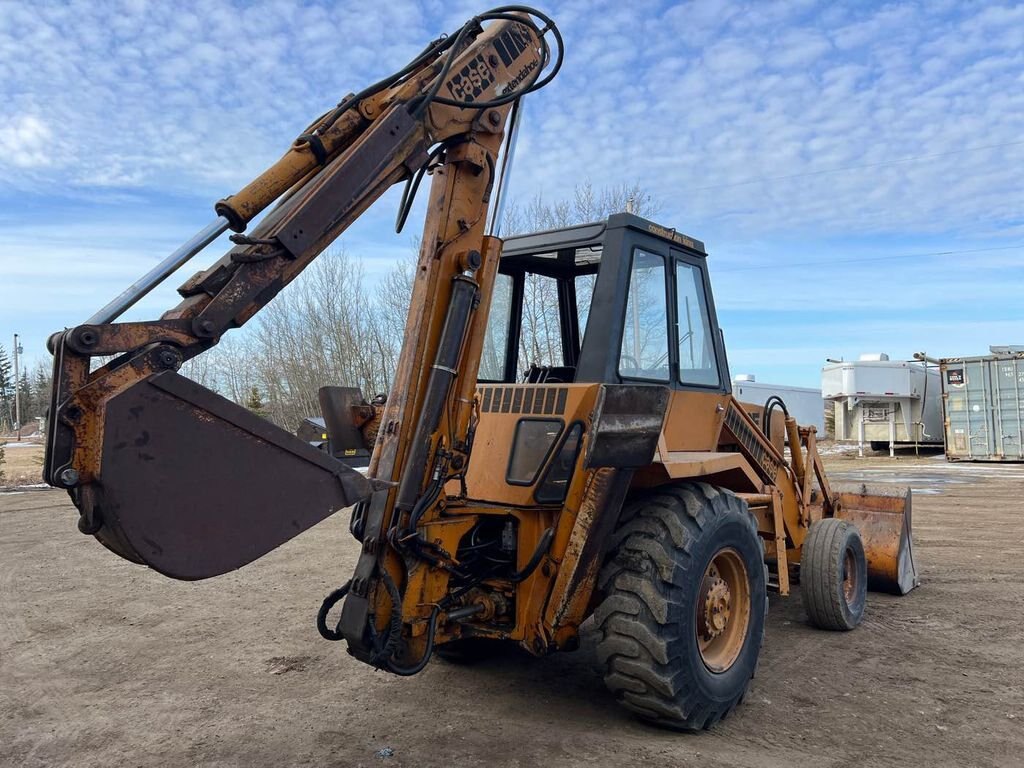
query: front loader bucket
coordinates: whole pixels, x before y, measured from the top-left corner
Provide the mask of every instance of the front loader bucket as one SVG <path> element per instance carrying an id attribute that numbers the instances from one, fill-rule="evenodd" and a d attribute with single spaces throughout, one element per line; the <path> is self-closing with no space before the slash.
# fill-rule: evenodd
<path id="1" fill-rule="evenodd" d="M 911 520 L 911 493 L 909 488 L 876 486 L 870 488 L 864 484 L 857 486 L 831 488 L 840 506 L 835 517 L 855 523 L 863 541 L 867 564 L 869 590 L 905 595 L 920 584 L 913 554 Z"/>
<path id="2" fill-rule="evenodd" d="M 255 560 L 344 507 L 370 495 L 371 483 L 361 474 L 242 407 L 173 372 L 155 373 L 109 400 L 105 408 L 100 466 L 97 480 L 75 489 L 71 494 L 83 516 L 80 527 L 122 557 L 149 566 L 170 577 L 187 580 L 202 579 L 228 572 Z"/>

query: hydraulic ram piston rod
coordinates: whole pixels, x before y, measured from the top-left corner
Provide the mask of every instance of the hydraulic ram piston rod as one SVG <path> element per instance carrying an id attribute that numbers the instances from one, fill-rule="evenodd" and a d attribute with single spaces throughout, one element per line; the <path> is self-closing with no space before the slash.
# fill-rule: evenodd
<path id="1" fill-rule="evenodd" d="M 100 325 L 112 322 L 193 257 L 229 228 L 229 221 L 223 217 L 219 217 L 200 231 L 86 321 L 87 325 Z"/>

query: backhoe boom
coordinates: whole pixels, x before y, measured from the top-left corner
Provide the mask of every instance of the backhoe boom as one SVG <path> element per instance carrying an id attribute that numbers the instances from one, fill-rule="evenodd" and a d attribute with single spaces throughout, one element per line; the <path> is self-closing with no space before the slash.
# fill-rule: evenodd
<path id="1" fill-rule="evenodd" d="M 352 577 L 326 597 L 315 620 L 318 631 L 362 661 L 402 676 L 418 673 L 436 652 L 450 659 L 471 648 L 511 641 L 537 656 L 578 647 L 582 622 L 593 617 L 606 684 L 623 704 L 644 718 L 679 729 L 707 728 L 738 705 L 758 664 L 769 589 L 786 596 L 798 579 L 810 622 L 824 629 L 850 630 L 862 620 L 868 586 L 903 594 L 919 585 L 911 543 L 909 490 L 840 489 L 829 482 L 817 450 L 815 428 L 800 427 L 777 396 L 760 407 L 734 398 L 702 242 L 625 212 L 602 221 L 500 240 L 487 231 L 497 218 L 521 98 L 551 81 L 561 65 L 561 38 L 551 18 L 529 8 L 507 5 L 474 18 L 452 35 L 433 42 L 404 69 L 345 100 L 311 124 L 278 162 L 242 190 L 216 203 L 217 220 L 86 323 L 51 336 L 55 381 L 45 467 L 46 481 L 69 491 L 80 513 L 79 527 L 118 554 L 178 579 L 204 579 L 244 566 L 346 506 L 359 553 Z M 328 450 L 321 450 L 177 373 L 182 364 L 252 318 L 386 191 L 404 180 L 399 229 L 425 174 L 432 178 L 402 347 L 387 398 L 368 405 L 350 381 L 320 390 Z M 230 227 L 234 248 L 180 286 L 181 302 L 157 320 L 116 323 L 118 315 L 210 240 Z M 365 476 L 335 457 L 371 452 Z"/>
<path id="2" fill-rule="evenodd" d="M 516 5 L 477 16 L 452 35 L 433 42 L 403 70 L 347 99 L 311 124 L 278 162 L 239 192 L 216 203 L 219 220 L 83 325 L 51 336 L 55 380 L 44 474 L 48 483 L 68 489 L 81 513 L 80 527 L 120 555 L 183 579 L 206 578 L 246 564 L 337 510 L 369 497 L 373 488 L 389 488 L 400 479 L 371 480 L 175 373 L 183 362 L 213 346 L 225 332 L 246 323 L 392 185 L 431 173 L 444 194 L 433 194 L 423 241 L 426 261 L 442 265 L 413 325 L 424 330 L 403 359 L 405 373 L 391 401 L 404 419 L 387 437 L 402 455 L 416 421 L 403 416 L 420 405 L 426 361 L 434 359 L 441 332 L 433 309 L 446 306 L 453 278 L 478 291 L 476 272 L 490 275 L 500 248 L 484 243 L 483 228 L 508 113 L 514 101 L 548 81 L 558 67 L 544 35 L 558 34 L 549 18 Z M 115 324 L 114 318 L 226 227 L 240 232 L 273 201 L 279 201 L 248 233 L 231 236 L 235 246 L 211 267 L 193 276 L 180 287 L 181 303 L 158 320 Z M 406 473 L 404 486 L 417 492 L 425 480 Z M 93 371 L 91 359 L 117 356 Z"/>

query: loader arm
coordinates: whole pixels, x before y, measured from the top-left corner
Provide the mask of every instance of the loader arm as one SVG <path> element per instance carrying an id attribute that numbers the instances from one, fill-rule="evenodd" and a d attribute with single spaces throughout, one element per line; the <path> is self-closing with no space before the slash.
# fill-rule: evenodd
<path id="1" fill-rule="evenodd" d="M 550 18 L 522 6 L 506 6 L 475 17 L 451 36 L 435 41 L 400 72 L 352 96 L 312 123 L 278 162 L 238 193 L 216 203 L 219 220 L 197 237 L 188 257 L 227 228 L 240 232 L 261 212 L 278 202 L 249 233 L 231 236 L 235 246 L 217 262 L 180 286 L 181 302 L 156 321 L 115 323 L 116 316 L 155 284 L 148 276 L 85 323 L 51 336 L 55 381 L 43 478 L 50 484 L 67 489 L 80 513 L 79 528 L 121 556 L 181 579 L 205 579 L 245 565 L 344 507 L 368 498 L 375 488 L 384 504 L 407 516 L 428 481 L 442 431 L 446 462 L 468 450 L 471 400 L 490 289 L 501 243 L 483 234 L 509 111 L 519 98 L 551 81 L 561 62 L 561 41 Z M 182 363 L 214 346 L 225 332 L 245 324 L 393 184 L 408 182 L 399 217 L 403 221 L 420 179 L 429 172 L 433 180 L 406 342 L 369 479 L 272 424 L 176 373 Z M 93 370 L 96 357 L 114 357 Z M 438 360 L 447 362 L 436 385 Z M 558 41 L 557 57 L 547 43 L 553 37 Z M 395 580 L 402 570 L 392 562 Z"/>

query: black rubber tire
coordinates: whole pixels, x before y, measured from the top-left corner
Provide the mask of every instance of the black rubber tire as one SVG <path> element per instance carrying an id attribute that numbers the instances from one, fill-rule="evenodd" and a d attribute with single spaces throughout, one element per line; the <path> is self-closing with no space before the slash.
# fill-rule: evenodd
<path id="1" fill-rule="evenodd" d="M 744 502 L 732 493 L 703 483 L 680 483 L 662 487 L 625 505 L 598 580 L 603 599 L 594 614 L 601 638 L 597 646 L 598 659 L 604 668 L 604 682 L 620 703 L 645 720 L 669 728 L 688 731 L 706 729 L 728 715 L 742 699 L 755 672 L 763 639 L 767 602 L 767 572 L 756 522 Z M 715 555 L 726 546 L 736 550 L 746 569 L 750 594 L 750 615 L 741 651 L 730 667 L 721 673 L 712 672 L 703 662 L 697 640 L 697 603 L 704 572 Z"/>
<path id="2" fill-rule="evenodd" d="M 888 452 L 890 447 L 889 441 L 870 441 L 870 447 L 872 451 L 881 452 Z"/>
<path id="3" fill-rule="evenodd" d="M 818 628 L 836 631 L 848 631 L 854 629 L 862 620 L 866 604 L 867 570 L 863 545 L 859 532 L 853 523 L 833 518 L 825 518 L 812 524 L 802 547 L 800 574 L 802 601 L 811 623 Z M 849 551 L 857 571 L 855 577 L 855 592 L 849 601 L 844 593 L 844 583 L 846 556 Z"/>

